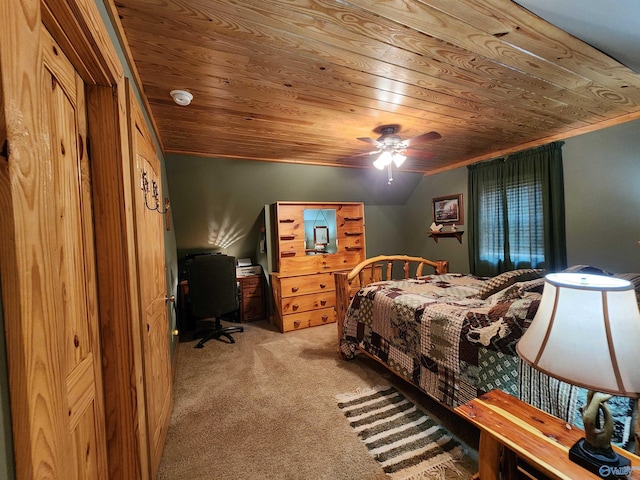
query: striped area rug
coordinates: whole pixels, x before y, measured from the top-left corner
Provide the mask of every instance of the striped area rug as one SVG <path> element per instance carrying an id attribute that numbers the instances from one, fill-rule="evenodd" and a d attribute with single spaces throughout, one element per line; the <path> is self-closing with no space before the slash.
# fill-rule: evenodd
<path id="1" fill-rule="evenodd" d="M 338 405 L 371 454 L 380 464 L 389 478 L 396 480 L 438 479 L 443 480 L 463 475 L 454 464 L 466 455 L 463 447 L 442 427 L 437 424 L 392 386 L 379 386 L 352 393 L 337 395 Z"/>

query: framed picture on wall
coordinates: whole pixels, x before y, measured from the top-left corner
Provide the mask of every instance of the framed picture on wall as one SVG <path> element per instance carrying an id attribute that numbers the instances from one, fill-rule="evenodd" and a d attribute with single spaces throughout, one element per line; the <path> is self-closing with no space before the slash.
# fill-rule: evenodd
<path id="1" fill-rule="evenodd" d="M 432 205 L 433 221 L 438 224 L 464 224 L 462 194 L 456 194 L 442 197 L 434 197 L 432 200 Z"/>

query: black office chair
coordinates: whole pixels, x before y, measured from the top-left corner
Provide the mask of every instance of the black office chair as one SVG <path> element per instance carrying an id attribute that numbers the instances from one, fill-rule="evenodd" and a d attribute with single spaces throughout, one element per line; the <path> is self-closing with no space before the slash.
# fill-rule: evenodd
<path id="1" fill-rule="evenodd" d="M 214 254 L 196 256 L 188 268 L 188 276 L 189 294 L 192 312 L 196 318 L 214 320 L 214 329 L 203 332 L 203 337 L 194 348 L 202 348 L 209 339 L 214 338 L 218 340 L 222 337 L 226 337 L 230 343 L 236 343 L 230 333 L 243 332 L 243 327 L 239 326 L 222 327 L 220 319 L 221 315 L 235 311 L 239 308 L 236 274 L 236 263 L 234 257 L 225 255 Z"/>

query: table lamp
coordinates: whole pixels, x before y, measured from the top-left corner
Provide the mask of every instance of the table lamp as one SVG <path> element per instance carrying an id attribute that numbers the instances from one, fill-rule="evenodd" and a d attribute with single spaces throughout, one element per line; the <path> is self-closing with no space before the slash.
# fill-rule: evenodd
<path id="1" fill-rule="evenodd" d="M 630 461 L 618 454 L 610 447 L 613 430 L 613 419 L 605 402 L 613 395 L 640 397 L 640 314 L 634 288 L 631 282 L 613 277 L 575 273 L 546 274 L 542 298 L 534 319 L 516 346 L 517 354 L 535 369 L 562 381 L 588 389 L 587 405 L 581 409 L 585 434 L 569 451 L 569 458 L 602 478 L 625 478 L 630 472 Z"/>

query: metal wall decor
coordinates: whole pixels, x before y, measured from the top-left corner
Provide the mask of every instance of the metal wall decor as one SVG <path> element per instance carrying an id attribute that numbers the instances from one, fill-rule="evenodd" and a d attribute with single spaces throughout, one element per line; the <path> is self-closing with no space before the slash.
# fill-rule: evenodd
<path id="1" fill-rule="evenodd" d="M 168 199 L 165 199 L 164 211 L 160 209 L 159 192 L 159 188 L 158 184 L 155 179 L 151 180 L 151 194 L 155 202 L 155 206 L 150 206 L 148 200 L 148 196 L 150 192 L 149 185 L 149 181 L 147 172 L 143 170 L 141 177 L 141 188 L 144 193 L 144 200 L 146 208 L 153 211 L 156 211 L 162 215 L 166 214 L 169 208 L 169 204 Z"/>

